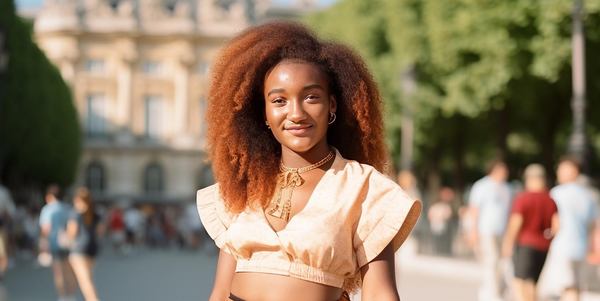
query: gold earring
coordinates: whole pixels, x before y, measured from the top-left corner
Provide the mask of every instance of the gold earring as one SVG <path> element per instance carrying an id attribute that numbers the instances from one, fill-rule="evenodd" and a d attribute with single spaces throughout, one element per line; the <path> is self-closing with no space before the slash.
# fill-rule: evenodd
<path id="1" fill-rule="evenodd" d="M 335 122 L 336 118 L 336 114 L 332 112 L 330 112 L 330 116 L 328 124 L 333 124 Z"/>

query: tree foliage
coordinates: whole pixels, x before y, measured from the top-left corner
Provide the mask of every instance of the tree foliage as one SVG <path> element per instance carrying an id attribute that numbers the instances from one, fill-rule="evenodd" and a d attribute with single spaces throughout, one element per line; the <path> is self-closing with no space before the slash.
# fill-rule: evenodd
<path id="1" fill-rule="evenodd" d="M 474 171 L 482 169 L 485 161 L 496 155 L 504 155 L 515 167 L 536 161 L 552 168 L 557 157 L 564 152 L 570 128 L 571 70 L 571 27 L 573 0 L 504 0 L 500 1 L 462 0 L 451 1 L 435 0 L 341 0 L 329 8 L 308 17 L 305 21 L 324 36 L 352 45 L 367 59 L 383 91 L 387 112 L 388 137 L 394 155 L 399 153 L 399 131 L 400 111 L 407 109 L 413 111 L 417 131 L 415 141 L 418 167 L 425 168 L 433 164 L 453 178 L 456 170 Z M 600 0 L 586 1 L 585 16 L 588 88 L 588 110 L 589 130 L 592 134 L 600 132 L 600 118 L 592 118 L 600 113 L 600 105 L 596 102 L 600 96 L 600 62 L 596 53 L 600 53 Z M 399 74 L 406 68 L 413 66 L 416 70 L 417 90 L 409 99 L 403 99 Z"/>
<path id="2" fill-rule="evenodd" d="M 51 64 L 44 54 L 32 40 L 32 25 L 16 15 L 13 1 L 0 1 L 0 29 L 5 39 L 5 51 L 8 55 L 8 63 L 1 77 L 0 83 L 0 171 L 1 181 L 10 188 L 19 189 L 26 187 L 39 187 L 51 183 L 67 186 L 73 182 L 80 154 L 81 144 L 81 133 L 76 111 L 69 88 L 54 65 Z"/>

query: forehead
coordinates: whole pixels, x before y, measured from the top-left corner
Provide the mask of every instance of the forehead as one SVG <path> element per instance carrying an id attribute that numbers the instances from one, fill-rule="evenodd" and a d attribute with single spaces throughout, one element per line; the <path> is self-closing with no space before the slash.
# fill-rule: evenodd
<path id="1" fill-rule="evenodd" d="M 285 84 L 296 84 L 303 85 L 309 82 L 323 84 L 328 83 L 329 79 L 322 67 L 314 63 L 298 60 L 283 60 L 270 69 L 265 76 L 265 88 L 270 85 Z"/>
<path id="2" fill-rule="evenodd" d="M 574 163 L 568 160 L 566 160 L 559 163 L 559 168 L 563 168 L 564 169 L 568 168 L 573 169 L 577 169 L 577 165 Z"/>

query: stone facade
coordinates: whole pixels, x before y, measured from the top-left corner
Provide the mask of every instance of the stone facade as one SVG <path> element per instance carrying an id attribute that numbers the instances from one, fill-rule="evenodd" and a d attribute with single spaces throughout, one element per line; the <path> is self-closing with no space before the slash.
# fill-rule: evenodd
<path id="1" fill-rule="evenodd" d="M 304 0 L 295 2 L 286 7 L 271 6 L 268 0 L 47 0 L 35 18 L 35 33 L 38 44 L 55 64 L 71 87 L 84 135 L 84 148 L 76 184 L 89 186 L 97 200 L 111 202 L 175 202 L 193 200 L 196 189 L 212 183 L 210 167 L 205 157 L 204 146 L 207 77 L 211 61 L 221 45 L 236 33 L 252 24 L 280 17 L 293 17 L 314 8 L 314 2 Z"/>

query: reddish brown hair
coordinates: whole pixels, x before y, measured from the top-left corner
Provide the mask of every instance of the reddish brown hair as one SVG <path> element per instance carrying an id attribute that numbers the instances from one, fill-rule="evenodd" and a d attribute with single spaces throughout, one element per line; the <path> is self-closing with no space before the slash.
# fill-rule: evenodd
<path id="1" fill-rule="evenodd" d="M 298 23 L 276 22 L 250 28 L 231 40 L 220 52 L 212 69 L 212 77 L 208 95 L 207 122 L 208 126 L 207 135 L 209 156 L 212 161 L 214 174 L 226 204 L 232 212 L 239 212 L 248 206 L 265 206 L 274 192 L 282 148 L 265 124 L 264 111 L 263 85 L 267 71 L 283 60 L 288 59 L 304 61 L 318 65 L 329 77 L 330 91 L 337 100 L 337 121 L 329 127 L 327 137 L 329 144 L 335 146 L 344 157 L 374 166 L 377 170 L 382 170 L 387 159 L 384 143 L 380 96 L 376 85 L 363 60 L 351 50 L 343 45 L 319 40 L 311 31 Z"/>
<path id="2" fill-rule="evenodd" d="M 87 205 L 87 209 L 83 214 L 84 219 L 84 223 L 89 226 L 90 225 L 92 225 L 94 219 L 95 213 L 95 209 L 94 204 L 92 200 L 90 191 L 86 188 L 85 187 L 82 187 L 78 188 L 75 194 L 75 198 L 79 198 L 80 199 Z"/>

